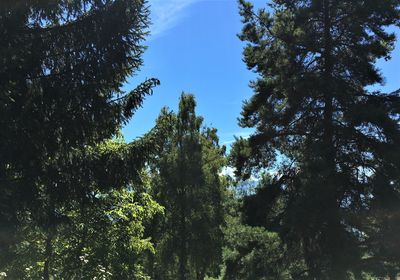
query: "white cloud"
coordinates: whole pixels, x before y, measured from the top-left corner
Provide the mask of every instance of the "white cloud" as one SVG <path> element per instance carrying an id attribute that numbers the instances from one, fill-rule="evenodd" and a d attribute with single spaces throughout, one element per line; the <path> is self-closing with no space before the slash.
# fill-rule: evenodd
<path id="1" fill-rule="evenodd" d="M 253 132 L 251 131 L 243 131 L 239 132 L 226 134 L 222 135 L 225 136 L 229 135 L 228 140 L 223 141 L 222 144 L 223 145 L 228 145 L 232 144 L 236 141 L 235 138 L 239 138 L 241 137 L 245 139 L 248 139 Z"/>
<path id="2" fill-rule="evenodd" d="M 187 14 L 187 8 L 193 4 L 202 0 L 150 0 L 149 3 L 152 6 L 150 7 L 151 13 L 151 18 L 152 24 L 150 28 L 151 34 L 152 37 L 157 36 L 164 33 L 178 24 Z"/>

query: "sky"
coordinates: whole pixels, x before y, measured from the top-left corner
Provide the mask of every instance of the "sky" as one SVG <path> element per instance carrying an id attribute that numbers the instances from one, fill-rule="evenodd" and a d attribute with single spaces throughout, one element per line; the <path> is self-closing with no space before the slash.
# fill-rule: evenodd
<path id="1" fill-rule="evenodd" d="M 221 144 L 229 146 L 233 141 L 235 136 L 248 136 L 251 130 L 238 127 L 238 121 L 243 101 L 251 96 L 252 92 L 248 85 L 250 81 L 256 77 L 254 73 L 247 69 L 242 59 L 242 52 L 245 44 L 238 39 L 237 35 L 242 28 L 236 0 L 150 0 L 152 25 L 150 29 L 151 33 L 145 43 L 148 47 L 143 57 L 144 64 L 136 76 L 130 78 L 124 88 L 127 92 L 147 78 L 156 77 L 161 81 L 161 85 L 154 89 L 154 94 L 148 97 L 141 108 L 136 112 L 133 118 L 123 129 L 123 133 L 127 141 L 131 141 L 149 131 L 154 125 L 157 117 L 162 107 L 166 106 L 176 111 L 179 99 L 182 92 L 195 94 L 197 104 L 197 114 L 203 116 L 206 125 L 217 128 Z M 390 61 L 380 61 L 376 64 L 385 77 L 385 84 L 376 88 L 388 92 L 400 89 L 400 43 L 398 43 Z M 263 7 L 267 0 L 252 0 L 256 7 Z"/>

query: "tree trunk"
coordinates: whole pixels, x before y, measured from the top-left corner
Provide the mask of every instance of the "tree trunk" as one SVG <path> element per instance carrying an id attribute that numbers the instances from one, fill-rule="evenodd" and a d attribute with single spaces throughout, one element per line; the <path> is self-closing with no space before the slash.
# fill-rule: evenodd
<path id="1" fill-rule="evenodd" d="M 52 242 L 53 237 L 53 233 L 51 229 L 49 229 L 47 233 L 45 251 L 45 261 L 43 271 L 43 279 L 46 280 L 50 280 L 50 276 L 51 262 L 53 249 Z"/>
<path id="2" fill-rule="evenodd" d="M 325 105 L 324 110 L 324 139 L 323 139 L 325 151 L 325 160 L 327 161 L 329 170 L 329 175 L 327 176 L 332 176 L 335 172 L 335 152 L 333 140 L 333 96 L 332 92 L 333 87 L 332 80 L 333 65 L 332 58 L 332 39 L 331 32 L 330 5 L 330 0 L 324 0 L 324 35 L 325 47 L 323 56 L 324 58 L 324 87 L 325 85 L 324 94 L 324 101 Z"/>
<path id="3" fill-rule="evenodd" d="M 47 220 L 48 218 L 46 231 L 45 250 L 45 259 L 43 271 L 43 278 L 44 280 L 48 280 L 50 279 L 51 271 L 51 266 L 53 251 L 53 246 L 52 242 L 56 232 L 56 228 L 54 215 L 54 211 L 55 207 L 53 199 L 51 195 L 49 197 L 49 204 L 47 210 Z"/>
<path id="4" fill-rule="evenodd" d="M 325 217 L 328 228 L 324 233 L 329 243 L 329 240 L 336 242 L 338 237 L 337 232 L 341 230 L 340 219 L 338 212 L 338 204 L 336 178 L 336 152 L 334 134 L 334 115 L 335 109 L 334 107 L 335 83 L 333 79 L 334 75 L 334 59 L 333 54 L 334 44 L 332 36 L 332 6 L 336 2 L 329 0 L 323 0 L 324 32 L 324 50 L 323 54 L 324 64 L 324 114 L 323 118 L 324 126 L 323 144 L 324 148 L 323 157 L 323 161 L 326 162 L 326 177 L 324 178 L 325 192 Z M 346 270 L 341 261 L 342 248 L 334 247 L 329 249 L 330 251 L 331 264 L 327 272 L 327 279 L 346 279 Z"/>
<path id="5" fill-rule="evenodd" d="M 179 265 L 179 279 L 182 280 L 186 280 L 186 267 L 187 261 L 186 238 L 185 209 L 185 203 L 186 202 L 182 201 L 181 209 L 180 226 L 180 244 Z"/>
<path id="6" fill-rule="evenodd" d="M 186 280 L 187 253 L 187 247 L 186 218 L 186 196 L 185 183 L 182 178 L 183 174 L 185 174 L 185 159 L 184 152 L 183 137 L 184 133 L 180 127 L 178 134 L 178 146 L 180 150 L 178 152 L 179 163 L 178 164 L 179 171 L 178 192 L 178 196 L 181 200 L 177 203 L 180 203 L 179 232 L 180 244 L 179 253 L 178 258 L 179 256 L 179 280 Z"/>

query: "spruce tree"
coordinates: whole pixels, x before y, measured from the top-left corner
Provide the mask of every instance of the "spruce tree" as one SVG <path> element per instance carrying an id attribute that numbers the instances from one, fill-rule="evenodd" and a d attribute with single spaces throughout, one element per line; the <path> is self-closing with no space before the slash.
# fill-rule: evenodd
<path id="1" fill-rule="evenodd" d="M 240 10 L 244 25 L 239 39 L 249 42 L 244 51 L 244 59 L 248 67 L 260 75 L 251 84 L 255 94 L 244 104 L 240 125 L 257 129 L 249 139 L 238 139 L 232 150 L 233 162 L 239 175 L 246 177 L 256 170 L 272 171 L 276 175 L 273 183 L 264 186 L 270 194 L 266 211 L 269 221 L 265 218 L 264 225 L 279 225 L 278 230 L 283 240 L 297 252 L 299 247 L 308 267 L 304 274 L 309 279 L 348 279 L 352 275 L 359 280 L 363 271 L 373 268 L 366 263 L 378 262 L 369 246 L 368 219 L 381 224 L 374 212 L 387 208 L 400 203 L 399 181 L 400 165 L 399 93 L 387 94 L 371 91 L 369 87 L 383 82 L 383 78 L 375 66 L 377 59 L 389 59 L 395 40 L 395 35 L 387 31 L 387 27 L 400 22 L 399 0 L 376 1 L 340 0 L 298 0 L 292 1 L 276 0 L 266 9 L 255 11 L 251 3 L 240 0 Z"/>
<path id="2" fill-rule="evenodd" d="M 151 93 L 151 88 L 159 82 L 153 79 L 146 81 L 130 92 L 125 93 L 120 89 L 127 78 L 138 70 L 142 63 L 141 56 L 145 48 L 142 43 L 148 24 L 148 8 L 145 0 L 83 0 L 29 1 L 0 1 L 0 115 L 1 119 L 0 136 L 0 188 L 2 194 L 0 200 L 0 270 L 16 258 L 16 246 L 27 237 L 20 234 L 23 227 L 31 226 L 44 232 L 46 244 L 42 258 L 43 264 L 42 278 L 47 279 L 51 278 L 51 264 L 54 240 L 59 225 L 67 220 L 63 212 L 70 204 L 87 199 L 93 185 L 107 189 L 126 187 L 136 177 L 144 162 L 142 155 L 149 150 L 139 149 L 130 149 L 122 156 L 116 152 L 97 157 L 87 151 L 104 141 L 113 137 L 141 104 L 145 95 Z M 117 172 L 127 169 L 117 168 L 132 163 L 131 172 L 125 173 Z M 118 173 L 111 174 L 112 169 Z"/>

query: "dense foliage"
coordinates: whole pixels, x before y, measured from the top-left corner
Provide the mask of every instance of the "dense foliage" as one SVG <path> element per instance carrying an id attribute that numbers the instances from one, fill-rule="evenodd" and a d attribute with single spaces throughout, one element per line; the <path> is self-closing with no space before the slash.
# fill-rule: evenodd
<path id="1" fill-rule="evenodd" d="M 220 264 L 222 239 L 223 207 L 224 186 L 219 175 L 224 164 L 224 149 L 219 146 L 215 129 L 202 126 L 203 119 L 195 114 L 196 103 L 193 95 L 181 94 L 178 113 L 171 112 L 164 108 L 157 121 L 157 125 L 169 124 L 170 128 L 163 137 L 161 152 L 153 161 L 152 166 L 154 198 L 165 208 L 165 215 L 154 225 L 152 230 L 156 245 L 157 255 L 152 266 L 153 279 L 203 279 L 208 274 L 218 272 L 218 265 Z"/>
<path id="2" fill-rule="evenodd" d="M 5 0 L 0 3 L 0 279 L 206 280 L 347 280 L 396 279 L 400 268 L 400 91 L 385 93 L 372 90 L 385 80 L 375 65 L 378 59 L 389 59 L 396 39 L 391 29 L 400 25 L 400 0 L 272 0 L 265 9 L 255 10 L 250 2 L 239 0 L 239 9 L 244 26 L 239 38 L 247 43 L 244 52 L 244 63 L 259 76 L 250 84 L 255 94 L 244 104 L 239 124 L 255 132 L 248 138 L 238 138 L 231 148 L 229 159 L 225 157 L 225 147 L 220 145 L 216 129 L 205 126 L 203 118 L 197 115 L 195 96 L 182 93 L 177 112 L 163 108 L 153 129 L 128 144 L 119 132 L 160 81 L 149 78 L 128 93 L 121 90 L 127 79 L 136 73 L 142 65 L 143 41 L 148 33 L 149 13 L 147 0 Z M 235 176 L 228 176 L 230 168 L 236 172 Z"/>
<path id="3" fill-rule="evenodd" d="M 22 240 L 13 246 L 12 257 L 3 269 L 11 279 L 42 279 L 43 271 L 48 271 L 50 277 L 57 279 L 146 279 L 140 259 L 145 251 L 154 252 L 154 248 L 149 238 L 144 236 L 145 225 L 149 223 L 155 214 L 162 213 L 163 209 L 151 197 L 148 191 L 149 187 L 149 180 L 144 171 L 134 176 L 138 178 L 127 186 L 119 188 L 103 188 L 96 184 L 90 185 L 82 185 L 81 189 L 91 188 L 80 200 L 75 199 L 68 202 L 54 203 L 54 210 L 57 215 L 58 223 L 45 228 L 31 215 L 27 216 L 23 225 L 19 228 Z M 129 145 L 122 142 L 113 140 L 99 145 L 89 151 L 90 156 L 102 157 L 119 156 L 127 150 Z M 112 161 L 113 166 L 118 162 Z M 117 159 L 122 162 L 121 157 Z"/>
<path id="4" fill-rule="evenodd" d="M 398 271 L 398 256 L 389 247 L 398 244 L 395 240 L 388 246 L 386 237 L 396 234 L 397 215 L 400 204 L 400 145 L 399 109 L 400 97 L 398 93 L 388 94 L 371 91 L 369 86 L 384 82 L 374 64 L 378 58 L 389 58 L 396 37 L 386 29 L 400 21 L 400 1 L 366 1 L 298 0 L 294 1 L 276 0 L 266 9 L 255 11 L 250 3 L 240 0 L 240 10 L 245 25 L 239 38 L 249 43 L 244 52 L 244 59 L 250 69 L 254 69 L 260 75 L 251 85 L 255 94 L 244 104 L 240 124 L 244 127 L 254 127 L 257 131 L 248 139 L 239 139 L 233 148 L 232 155 L 237 174 L 247 177 L 257 169 L 275 174 L 273 180 L 263 184 L 257 194 L 261 211 L 257 223 L 278 232 L 291 252 L 301 252 L 298 257 L 307 263 L 304 275 L 308 279 L 362 279 L 363 272 L 370 272 L 382 277 Z"/>
<path id="5" fill-rule="evenodd" d="M 73 278 L 75 271 L 84 269 L 78 259 L 88 254 L 89 264 L 107 266 L 103 270 L 117 271 L 115 264 L 124 265 L 123 258 L 110 267 L 110 256 L 94 256 L 102 245 L 103 255 L 112 252 L 111 246 L 127 246 L 135 238 L 142 240 L 141 223 L 147 220 L 157 208 L 155 202 L 135 191 L 126 193 L 122 189 L 137 186 L 152 140 L 150 136 L 135 143 L 113 147 L 111 142 L 103 142 L 113 137 L 141 104 L 145 95 L 150 93 L 157 80 L 148 80 L 131 92 L 125 94 L 120 89 L 126 78 L 138 70 L 142 62 L 141 57 L 144 47 L 141 43 L 146 33 L 148 10 L 143 0 L 126 0 L 2 1 L 0 5 L 0 112 L 1 116 L 0 181 L 1 192 L 0 203 L 0 270 L 13 279 L 49 279 L 53 277 Z M 98 236 L 100 227 L 116 244 L 94 244 L 94 233 Z M 126 211 L 139 211 L 141 206 L 147 214 L 134 217 L 118 218 L 116 210 L 121 206 L 121 215 Z M 126 201 L 138 200 L 137 205 L 119 206 L 119 195 L 126 196 Z M 115 231 L 131 231 L 132 236 L 124 240 Z M 148 245 L 131 244 L 131 251 L 139 252 Z M 86 216 L 90 213 L 98 218 L 93 225 Z M 85 272 L 97 277 L 92 267 Z"/>

